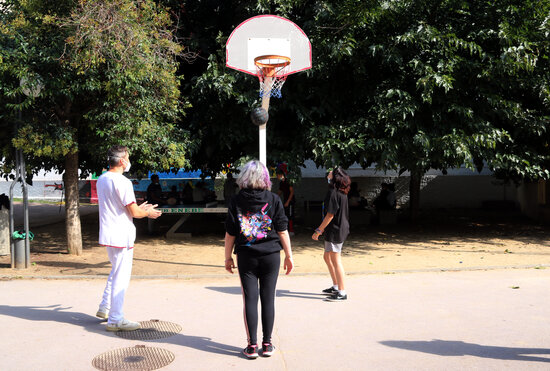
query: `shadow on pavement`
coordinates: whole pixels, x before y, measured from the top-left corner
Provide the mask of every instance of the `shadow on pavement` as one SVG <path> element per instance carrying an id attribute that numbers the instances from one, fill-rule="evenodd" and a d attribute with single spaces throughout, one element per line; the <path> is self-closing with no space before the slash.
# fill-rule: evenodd
<path id="1" fill-rule="evenodd" d="M 150 262 L 154 263 L 171 264 L 179 265 L 192 266 L 210 267 L 219 268 L 224 268 L 224 266 L 223 265 L 219 265 L 199 264 L 182 262 L 170 261 L 159 260 L 145 259 L 135 258 L 135 256 L 133 260 L 138 261 Z"/>
<path id="2" fill-rule="evenodd" d="M 208 286 L 204 288 L 226 294 L 231 294 L 240 295 L 242 294 L 242 290 L 240 286 L 238 287 L 216 287 Z"/>
<path id="3" fill-rule="evenodd" d="M 300 298 L 307 299 L 322 300 L 324 299 L 328 296 L 323 294 L 318 293 L 304 292 L 296 292 L 288 290 L 277 290 L 276 296 L 279 297 L 283 297 Z"/>
<path id="4" fill-rule="evenodd" d="M 226 355 L 237 356 L 242 355 L 242 348 L 237 347 L 213 341 L 209 337 L 185 335 L 183 334 L 178 334 L 176 335 L 162 339 L 147 341 L 147 343 L 168 344 L 178 345 L 194 349 L 205 352 Z"/>
<path id="5" fill-rule="evenodd" d="M 105 328 L 101 324 L 103 321 L 93 316 L 78 312 L 66 311 L 73 307 L 64 307 L 59 304 L 45 306 L 16 306 L 0 305 L 0 315 L 9 316 L 31 321 L 57 322 L 70 324 L 81 327 L 87 331 L 113 337 L 113 333 L 106 332 Z M 206 352 L 227 355 L 237 356 L 242 355 L 241 348 L 216 342 L 207 337 L 183 335 L 184 334 L 176 334 L 171 337 L 147 342 L 152 342 L 161 344 L 166 343 L 183 346 Z"/>
<path id="6" fill-rule="evenodd" d="M 550 349 L 538 348 L 519 348 L 479 345 L 479 344 L 466 343 L 461 341 L 447 341 L 438 339 L 430 341 L 382 341 L 381 344 L 391 347 L 443 356 L 473 356 L 483 358 L 538 362 L 545 362 L 550 363 L 550 358 L 531 356 L 529 354 L 546 354 L 550 355 Z"/>
<path id="7" fill-rule="evenodd" d="M 110 335 L 101 324 L 103 321 L 100 319 L 90 315 L 78 312 L 68 311 L 66 310 L 73 308 L 69 306 L 64 307 L 59 304 L 54 304 L 47 306 L 16 306 L 0 305 L 0 315 L 4 315 L 31 321 L 57 322 L 70 324 L 81 327 L 90 332 L 106 335 Z"/>
<path id="8" fill-rule="evenodd" d="M 276 290 L 276 297 L 284 297 L 299 298 L 321 300 L 327 297 L 326 295 L 308 292 L 296 292 L 288 290 Z M 226 294 L 242 295 L 241 287 L 214 287 L 210 286 L 204 288 Z"/>

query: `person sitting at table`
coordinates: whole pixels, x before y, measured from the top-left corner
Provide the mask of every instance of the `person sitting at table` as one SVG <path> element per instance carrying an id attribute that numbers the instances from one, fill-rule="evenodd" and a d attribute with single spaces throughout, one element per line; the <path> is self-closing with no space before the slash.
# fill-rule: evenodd
<path id="1" fill-rule="evenodd" d="M 204 182 L 200 181 L 196 183 L 194 188 L 193 189 L 193 195 L 192 197 L 193 203 L 204 203 L 205 201 L 205 195 Z"/>
<path id="2" fill-rule="evenodd" d="M 177 186 L 175 185 L 174 184 L 171 188 L 171 190 L 168 195 L 166 202 L 168 205 L 173 206 L 179 204 L 180 204 L 180 195 L 178 191 L 177 190 Z"/>
<path id="3" fill-rule="evenodd" d="M 147 202 L 150 204 L 155 204 L 162 205 L 166 203 L 166 201 L 162 195 L 162 188 L 160 184 L 159 176 L 157 174 L 153 174 L 150 178 L 152 183 L 147 187 Z"/>
<path id="4" fill-rule="evenodd" d="M 183 193 L 182 198 L 183 204 L 189 204 L 193 203 L 193 190 L 192 183 L 191 181 L 187 181 L 184 186 L 183 189 Z"/>
<path id="5" fill-rule="evenodd" d="M 215 191 L 207 188 L 205 182 L 204 187 L 204 194 L 205 202 L 213 202 L 217 201 L 217 196 Z"/>

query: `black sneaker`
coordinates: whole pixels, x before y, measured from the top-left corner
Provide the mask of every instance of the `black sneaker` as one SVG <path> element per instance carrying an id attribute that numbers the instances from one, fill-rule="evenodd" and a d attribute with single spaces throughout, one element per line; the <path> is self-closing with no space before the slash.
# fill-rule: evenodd
<path id="1" fill-rule="evenodd" d="M 258 353 L 258 346 L 256 345 L 248 345 L 244 350 L 243 348 L 243 353 L 247 358 L 252 359 L 258 358 L 259 354 Z"/>
<path id="2" fill-rule="evenodd" d="M 271 343 L 262 343 L 262 355 L 265 357 L 269 357 L 273 355 L 275 348 Z"/>
<path id="3" fill-rule="evenodd" d="M 327 301 L 343 301 L 347 300 L 347 294 L 345 295 L 343 295 L 338 292 L 337 292 L 326 298 Z"/>
<path id="4" fill-rule="evenodd" d="M 330 287 L 321 291 L 324 293 L 327 294 L 333 294 L 338 292 L 338 290 L 331 286 L 332 287 Z"/>

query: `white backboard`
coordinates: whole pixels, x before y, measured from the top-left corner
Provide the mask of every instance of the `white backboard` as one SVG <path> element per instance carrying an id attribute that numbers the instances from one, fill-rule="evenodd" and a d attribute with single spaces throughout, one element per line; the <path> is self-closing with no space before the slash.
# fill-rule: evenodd
<path id="1" fill-rule="evenodd" d="M 246 20 L 236 27 L 230 36 L 226 44 L 226 66 L 253 75 L 257 74 L 256 68 L 254 64 L 254 58 L 264 55 L 280 55 L 291 58 L 291 62 L 287 74 L 303 71 L 311 68 L 311 44 L 302 29 L 288 19 L 273 15 L 259 15 Z"/>

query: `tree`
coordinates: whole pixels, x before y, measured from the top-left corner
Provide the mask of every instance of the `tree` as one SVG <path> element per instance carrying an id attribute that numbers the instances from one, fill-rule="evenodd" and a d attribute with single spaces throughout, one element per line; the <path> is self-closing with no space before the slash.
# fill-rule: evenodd
<path id="1" fill-rule="evenodd" d="M 225 68 L 224 42 L 236 25 L 253 15 L 270 13 L 287 17 L 302 27 L 312 42 L 314 63 L 311 71 L 290 77 L 283 88 L 284 98 L 271 105 L 268 127 L 268 161 L 272 164 L 285 159 L 295 167 L 310 157 L 319 165 L 349 165 L 356 162 L 365 167 L 375 164 L 381 170 L 411 171 L 411 209 L 413 217 L 418 213 L 421 176 L 430 168 L 445 170 L 465 165 L 479 171 L 485 164 L 499 176 L 514 179 L 550 178 L 547 128 L 549 115 L 549 2 L 500 0 L 484 1 L 413 0 L 393 1 L 321 0 L 183 1 L 184 25 L 179 34 L 198 55 L 195 65 L 182 67 L 188 77 L 183 88 L 193 105 L 183 126 L 196 134 L 197 146 L 191 157 L 194 167 L 218 170 L 222 165 L 256 152 L 255 130 L 248 122 L 248 110 L 257 103 L 251 78 Z"/>
<path id="2" fill-rule="evenodd" d="M 249 121 L 252 108 L 260 105 L 258 79 L 225 67 L 225 44 L 232 31 L 243 21 L 258 14 L 276 14 L 285 16 L 273 2 L 250 0 L 217 0 L 199 1 L 195 0 L 177 1 L 168 0 L 164 2 L 173 9 L 179 22 L 178 37 L 186 42 L 186 49 L 195 53 L 195 59 L 190 63 L 183 59 L 179 69 L 186 77 L 182 85 L 182 91 L 192 105 L 187 111 L 186 119 L 182 124 L 184 129 L 193 133 L 194 145 L 189 158 L 192 167 L 213 175 L 236 165 L 251 157 L 258 157 L 258 129 Z M 305 139 L 307 131 L 300 123 L 304 120 L 300 116 L 308 113 L 310 107 L 301 107 L 308 86 L 305 82 L 309 76 L 307 72 L 291 76 L 285 84 L 282 99 L 273 99 L 270 106 L 267 141 L 267 166 L 273 166 L 282 161 L 288 162 L 290 170 L 296 171 L 304 160 L 311 157 L 311 152 Z M 291 15 L 290 20 L 296 21 Z"/>
<path id="3" fill-rule="evenodd" d="M 17 132 L 11 137 L 4 138 L 1 144 L 5 160 L 2 172 L 6 175 L 13 166 L 12 145 L 24 151 L 30 172 L 44 169 L 56 169 L 64 173 L 66 197 L 68 251 L 73 254 L 81 255 L 82 245 L 78 207 L 78 176 L 100 171 L 105 165 L 106 149 L 115 143 L 128 146 L 132 155 L 134 174 L 146 174 L 146 170 L 165 170 L 186 165 L 188 134 L 175 125 L 187 104 L 180 100 L 179 82 L 176 57 L 182 54 L 182 47 L 174 41 L 170 17 L 165 9 L 151 0 L 136 2 L 130 0 L 26 1 L 7 0 L 2 6 L 0 34 L 0 125 L 7 129 L 15 119 L 17 111 L 23 110 L 25 114 Z M 29 81 L 43 80 L 43 91 L 37 99 L 22 96 L 19 81 L 23 78 Z"/>
<path id="4" fill-rule="evenodd" d="M 375 162 L 380 170 L 411 171 L 411 210 L 413 218 L 418 210 L 420 178 L 430 168 L 445 170 L 463 165 L 473 169 L 480 169 L 485 161 L 496 174 L 523 179 L 549 177 L 548 137 L 541 135 L 545 133 L 549 115 L 548 74 L 548 21 L 549 3 L 502 1 L 433 1 L 360 2 L 359 1 L 325 2 L 316 15 L 316 22 L 324 25 L 310 35 L 319 52 L 335 62 L 322 64 L 322 77 L 332 81 L 332 91 L 326 86 L 328 110 L 316 121 L 321 124 L 311 129 L 310 136 L 316 161 L 320 163 L 349 163 L 356 161 L 365 166 Z"/>

